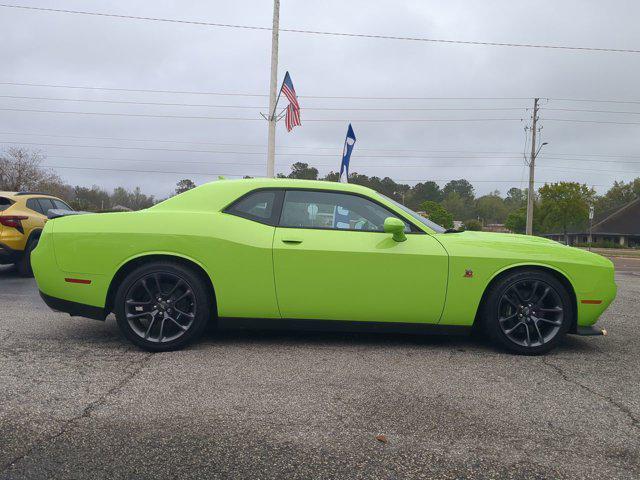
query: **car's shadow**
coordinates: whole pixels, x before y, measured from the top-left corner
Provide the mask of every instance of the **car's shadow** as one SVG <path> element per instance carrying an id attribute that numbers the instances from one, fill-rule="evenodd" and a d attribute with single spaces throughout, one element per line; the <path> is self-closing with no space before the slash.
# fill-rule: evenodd
<path id="1" fill-rule="evenodd" d="M 222 346 L 247 346 L 302 347 L 367 348 L 405 348 L 424 347 L 435 350 L 467 352 L 472 351 L 492 353 L 500 352 L 480 337 L 465 335 L 437 335 L 390 333 L 306 331 L 296 330 L 248 329 L 216 329 L 213 325 L 204 332 L 202 338 L 190 345 L 188 349 L 206 350 Z M 103 349 L 115 343 L 129 344 L 128 340 L 120 334 L 114 316 L 110 315 L 105 322 L 69 317 L 63 314 L 59 314 L 64 326 L 58 327 L 58 332 L 73 342 L 85 342 L 92 345 L 101 344 Z"/>
<path id="2" fill-rule="evenodd" d="M 199 344 L 203 346 L 218 344 L 245 343 L 251 344 L 308 345 L 325 346 L 329 344 L 338 347 L 351 346 L 384 347 L 403 346 L 407 347 L 418 346 L 440 347 L 448 349 L 465 351 L 472 349 L 492 349 L 481 339 L 474 336 L 409 334 L 397 333 L 345 332 L 311 331 L 258 329 L 224 330 L 217 330 L 212 328 L 207 331 Z"/>
<path id="3" fill-rule="evenodd" d="M 496 347 L 481 335 L 476 334 L 466 335 L 448 335 L 356 332 L 324 332 L 285 330 L 217 330 L 210 328 L 201 340 L 193 348 L 207 348 L 211 346 L 222 344 L 250 344 L 284 346 L 300 345 L 319 346 L 325 346 L 329 345 L 341 348 L 357 347 L 380 348 L 403 348 L 423 347 L 427 350 L 440 350 L 446 352 L 453 352 L 484 354 L 509 355 L 513 354 Z M 553 352 L 560 353 L 601 352 L 597 345 L 587 339 L 574 335 L 567 335 Z"/>
<path id="4" fill-rule="evenodd" d="M 15 266 L 11 264 L 12 265 L 0 265 L 0 279 L 5 278 L 21 278 L 19 275 Z"/>
<path id="5" fill-rule="evenodd" d="M 213 325 L 205 331 L 202 338 L 188 347 L 188 349 L 205 350 L 222 346 L 226 347 L 263 346 L 278 348 L 285 347 L 310 347 L 346 349 L 359 348 L 388 348 L 409 349 L 422 348 L 426 351 L 435 352 L 446 352 L 451 355 L 458 353 L 489 355 L 513 355 L 508 352 L 498 348 L 479 335 L 448 335 L 358 332 L 341 332 L 258 329 L 216 329 Z M 68 336 L 69 341 L 91 345 L 101 344 L 101 348 L 110 348 L 116 344 L 120 347 L 128 346 L 129 342 L 120 334 L 114 316 L 110 315 L 106 322 L 64 317 L 65 325 L 58 331 L 64 336 Z M 584 338 L 573 335 L 568 335 L 553 353 L 603 353 L 597 343 L 597 339 Z"/>

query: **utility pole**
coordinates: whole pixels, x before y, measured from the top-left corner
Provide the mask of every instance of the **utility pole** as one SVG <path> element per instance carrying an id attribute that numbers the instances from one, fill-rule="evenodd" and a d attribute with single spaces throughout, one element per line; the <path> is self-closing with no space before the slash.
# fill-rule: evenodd
<path id="1" fill-rule="evenodd" d="M 594 215 L 594 205 L 592 202 L 589 207 L 589 223 L 588 248 L 590 252 L 591 250 L 592 244 L 593 242 L 592 231 Z"/>
<path id="2" fill-rule="evenodd" d="M 533 221 L 534 199 L 534 179 L 535 173 L 536 145 L 537 122 L 538 112 L 538 106 L 539 98 L 534 98 L 534 106 L 533 110 L 532 123 L 531 155 L 529 165 L 529 182 L 527 202 L 526 229 L 526 235 L 533 235 Z"/>
<path id="3" fill-rule="evenodd" d="M 277 99 L 277 81 L 278 59 L 279 23 L 280 0 L 274 0 L 272 35 L 271 65 L 270 78 L 270 84 L 268 124 L 268 140 L 267 177 L 272 178 L 275 176 L 275 151 L 276 129 L 276 113 L 275 111 Z"/>

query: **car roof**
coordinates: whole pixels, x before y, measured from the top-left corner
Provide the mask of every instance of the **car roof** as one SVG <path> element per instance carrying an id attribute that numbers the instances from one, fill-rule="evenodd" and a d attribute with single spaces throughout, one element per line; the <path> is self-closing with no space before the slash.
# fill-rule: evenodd
<path id="1" fill-rule="evenodd" d="M 26 192 L 4 191 L 0 191 L 0 197 L 10 198 L 13 200 L 21 199 L 38 198 L 51 198 L 61 200 L 57 197 L 46 193 L 36 192 Z"/>
<path id="2" fill-rule="evenodd" d="M 205 187 L 209 186 L 214 187 L 222 182 L 227 182 L 240 183 L 244 186 L 250 187 L 250 189 L 259 188 L 297 188 L 316 189 L 335 190 L 359 193 L 365 193 L 370 194 L 375 191 L 369 188 L 359 185 L 346 183 L 317 180 L 291 179 L 289 178 L 246 178 L 248 179 L 221 180 L 210 182 L 200 187 Z"/>
<path id="3" fill-rule="evenodd" d="M 250 178 L 248 179 L 236 179 L 230 180 L 222 179 L 204 184 L 173 197 L 153 206 L 149 210 L 199 210 L 204 208 L 208 210 L 220 210 L 241 196 L 253 190 L 265 188 L 274 188 L 279 189 L 296 188 L 330 190 L 355 193 L 370 197 L 379 197 L 374 190 L 358 185 L 327 181 L 305 180 L 282 178 Z"/>

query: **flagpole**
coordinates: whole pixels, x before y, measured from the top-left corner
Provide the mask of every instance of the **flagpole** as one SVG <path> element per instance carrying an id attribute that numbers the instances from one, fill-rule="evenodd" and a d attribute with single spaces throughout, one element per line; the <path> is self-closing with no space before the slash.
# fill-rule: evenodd
<path id="1" fill-rule="evenodd" d="M 280 0 L 274 0 L 272 38 L 271 64 L 270 79 L 270 93 L 269 110 L 270 114 L 268 118 L 268 140 L 267 177 L 272 178 L 275 176 L 275 151 L 276 129 L 276 121 L 275 110 L 277 103 L 277 78 L 278 56 L 279 20 Z"/>
<path id="2" fill-rule="evenodd" d="M 346 168 L 345 177 L 345 182 L 342 182 L 342 175 L 339 176 L 338 181 L 342 183 L 348 183 L 348 168 Z M 347 150 L 347 140 L 348 136 L 346 136 L 345 139 L 343 147 L 343 158 L 344 160 L 344 155 Z M 342 169 L 342 163 L 341 165 L 341 171 Z"/>

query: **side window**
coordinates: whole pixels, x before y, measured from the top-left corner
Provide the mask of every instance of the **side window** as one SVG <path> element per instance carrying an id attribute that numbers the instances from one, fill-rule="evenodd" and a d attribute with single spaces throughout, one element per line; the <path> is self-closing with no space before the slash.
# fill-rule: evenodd
<path id="1" fill-rule="evenodd" d="M 37 199 L 33 198 L 26 200 L 26 207 L 31 210 L 41 214 L 45 214 L 40 204 Z"/>
<path id="2" fill-rule="evenodd" d="M 55 209 L 70 210 L 72 210 L 72 208 L 64 202 L 60 200 L 55 199 L 51 199 L 52 203 L 53 201 L 54 207 Z"/>
<path id="3" fill-rule="evenodd" d="M 227 213 L 238 216 L 262 223 L 273 225 L 277 224 L 277 218 L 275 218 L 277 212 L 276 203 L 277 198 L 280 192 L 273 190 L 262 190 L 253 192 L 241 198 L 224 211 Z"/>
<path id="4" fill-rule="evenodd" d="M 13 203 L 11 200 L 5 197 L 0 197 L 0 211 L 3 211 L 9 208 Z"/>
<path id="5" fill-rule="evenodd" d="M 50 199 L 44 198 L 39 198 L 38 200 L 37 198 L 39 205 L 40 203 L 41 210 L 44 215 L 47 215 L 49 210 L 55 208 L 54 204 L 53 203 Z"/>
<path id="6" fill-rule="evenodd" d="M 361 196 L 339 193 L 318 191 L 288 190 L 285 195 L 279 226 L 287 227 L 369 231 L 384 232 L 384 220 L 388 217 L 398 217 L 395 214 L 378 204 Z M 405 222 L 405 231 L 410 233 L 410 225 Z"/>

